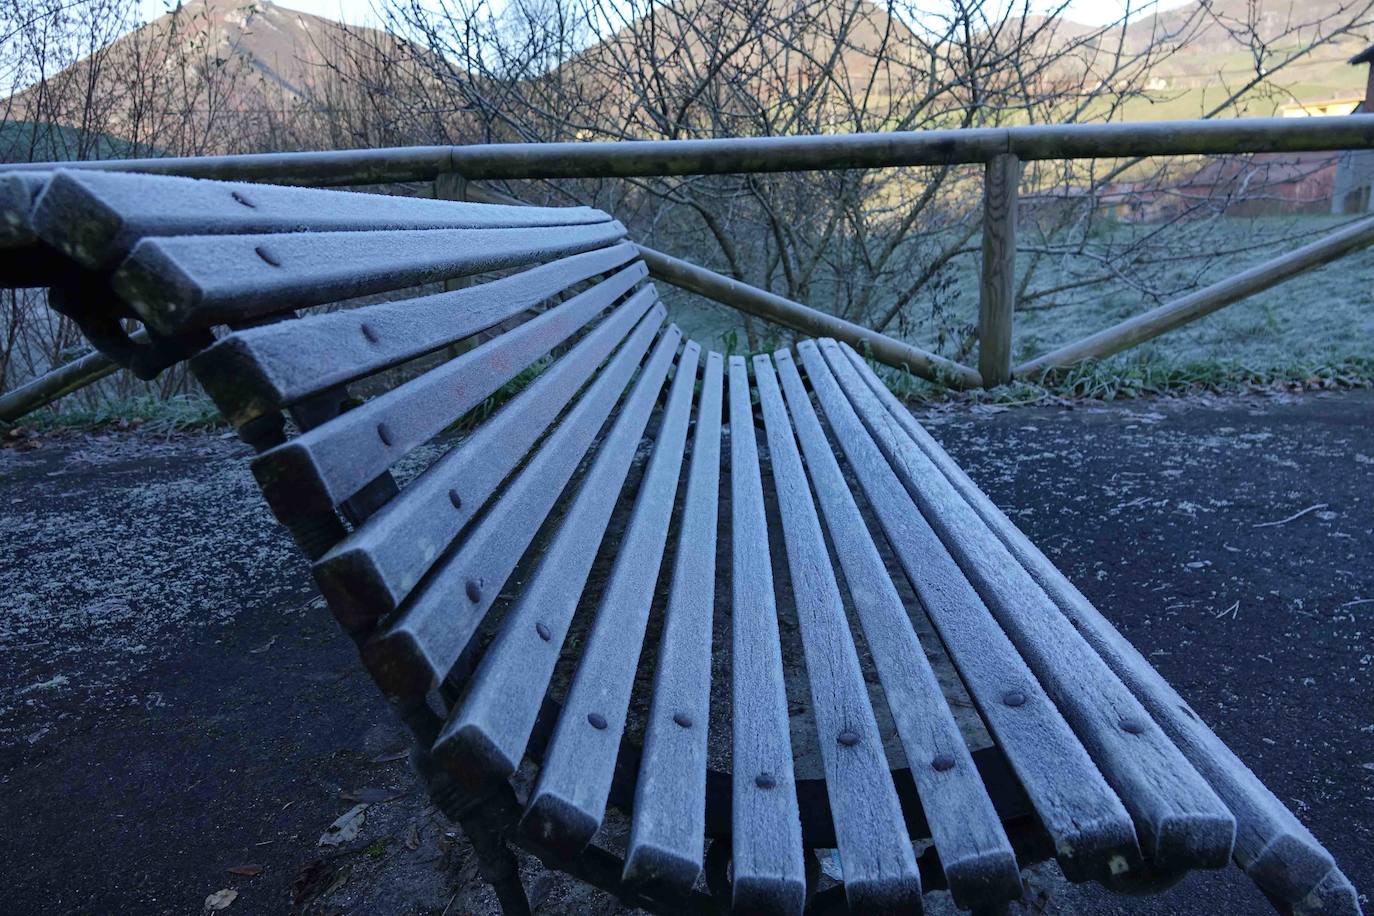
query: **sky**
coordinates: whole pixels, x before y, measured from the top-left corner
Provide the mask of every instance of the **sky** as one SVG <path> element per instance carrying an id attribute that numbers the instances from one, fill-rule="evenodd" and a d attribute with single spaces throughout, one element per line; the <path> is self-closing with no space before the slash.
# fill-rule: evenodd
<path id="1" fill-rule="evenodd" d="M 375 0 L 272 0 L 275 5 L 345 22 L 352 25 L 374 25 L 378 18 L 374 12 Z M 1117 21 L 1126 7 L 1126 0 L 1070 0 L 1066 16 L 1071 19 L 1087 24 L 1101 24 Z M 171 8 L 176 0 L 138 0 L 143 17 L 148 20 L 156 18 Z M 1148 13 L 1183 5 L 1190 0 L 1159 0 L 1152 5 L 1149 0 L 1130 0 L 1132 8 L 1144 7 Z M 1042 10 L 1058 5 L 1061 0 L 1038 0 L 1031 5 Z"/>

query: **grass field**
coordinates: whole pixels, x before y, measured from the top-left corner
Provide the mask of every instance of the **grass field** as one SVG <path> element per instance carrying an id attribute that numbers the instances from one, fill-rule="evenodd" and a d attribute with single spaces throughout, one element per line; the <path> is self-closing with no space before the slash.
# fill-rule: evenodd
<path id="1" fill-rule="evenodd" d="M 1132 350 L 1116 359 L 1170 363 L 1237 361 L 1261 370 L 1298 362 L 1330 362 L 1374 355 L 1374 251 L 1365 250 L 1295 278 Z M 1104 285 L 1099 296 L 1059 305 L 1045 302 L 1017 314 L 1016 358 L 1025 359 L 1158 305 L 1121 283 Z M 1241 246 L 1253 240 L 1310 234 L 1313 239 L 1349 220 L 1341 217 L 1291 217 L 1229 220 L 1217 224 L 1217 243 Z M 1303 244 L 1295 239 L 1257 248 L 1208 265 L 1196 278 L 1203 284 L 1217 281 Z M 1184 262 L 1172 269 L 1158 272 L 1160 283 L 1181 288 L 1193 275 L 1194 265 Z"/>
<path id="2" fill-rule="evenodd" d="M 1117 390 L 1180 389 L 1196 384 L 1214 386 L 1323 377 L 1364 384 L 1374 375 L 1374 250 L 1365 250 L 1317 269 L 1072 375 L 1053 388 L 1064 393 L 1087 394 L 1114 376 L 1122 377 Z M 1305 216 L 1218 220 L 1204 226 L 1180 227 L 1177 246 L 1196 245 L 1197 250 L 1250 247 L 1248 251 L 1214 262 L 1199 272 L 1199 263 L 1187 260 L 1145 271 L 1152 283 L 1161 288 L 1185 292 L 1189 285 L 1214 282 L 1316 238 L 1348 221 L 1348 217 Z M 1149 297 L 1122 281 L 1103 284 L 1087 294 L 1080 292 L 1040 299 L 1015 314 L 1014 360 L 1020 362 L 1160 305 L 1165 298 Z M 951 281 L 941 287 L 943 314 L 938 321 L 929 317 L 931 302 L 916 303 L 911 311 L 928 315 L 910 322 L 904 336 L 916 345 L 954 356 L 952 328 L 971 328 L 977 321 L 979 259 L 970 253 L 950 264 Z M 672 293 L 666 297 L 684 330 L 727 349 L 746 350 L 743 324 L 728 310 Z M 1070 274 L 1089 269 L 1070 258 L 1038 273 L 1029 290 L 1056 287 Z M 791 339 L 790 333 L 756 322 L 761 347 L 779 346 Z M 1122 236 L 1155 228 L 1136 224 L 1116 227 Z"/>

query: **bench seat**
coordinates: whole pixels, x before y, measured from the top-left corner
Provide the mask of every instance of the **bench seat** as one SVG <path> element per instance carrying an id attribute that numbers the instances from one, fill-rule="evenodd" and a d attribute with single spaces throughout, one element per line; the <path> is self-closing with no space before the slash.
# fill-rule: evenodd
<path id="1" fill-rule="evenodd" d="M 416 764 L 442 808 L 465 827 L 508 912 L 526 907 L 504 840 L 650 909 L 919 911 L 923 889 L 946 887 L 960 908 L 991 911 L 1021 896 L 1020 867 L 1052 856 L 1068 878 L 1139 893 L 1236 859 L 1282 912 L 1359 912 L 1356 895 L 1325 849 L 957 466 L 853 348 L 830 339 L 747 357 L 712 352 L 674 327 L 622 225 L 597 210 L 501 206 L 99 172 L 60 171 L 0 192 L 6 268 L 21 250 L 61 264 L 53 299 L 110 356 L 153 373 L 183 359 L 256 454 L 251 467 L 271 508 L 311 560 L 318 585 L 371 675 L 418 737 Z M 835 848 L 843 884 L 818 895 L 814 850 Z M 623 857 L 604 850 L 612 808 L 629 821 Z"/>

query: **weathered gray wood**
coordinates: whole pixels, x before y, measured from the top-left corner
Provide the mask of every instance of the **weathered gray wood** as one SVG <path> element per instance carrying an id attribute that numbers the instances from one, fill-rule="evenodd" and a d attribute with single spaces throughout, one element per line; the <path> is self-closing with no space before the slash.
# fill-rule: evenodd
<path id="1" fill-rule="evenodd" d="M 468 193 L 469 183 L 465 177 L 455 172 L 442 172 L 435 176 L 432 189 L 434 198 L 443 200 L 470 201 Z M 524 206 L 517 202 L 511 202 L 516 206 Z M 489 203 L 495 203 L 495 201 L 485 201 Z"/>
<path id="2" fill-rule="evenodd" d="M 1363 911 L 1359 901 L 1360 896 L 1347 877 L 1337 868 L 1333 867 L 1321 882 L 1307 894 L 1298 900 L 1280 902 L 1277 908 L 1282 912 L 1289 906 L 1294 916 L 1362 916 Z"/>
<path id="3" fill-rule="evenodd" d="M 364 660 L 383 691 L 393 696 L 421 696 L 453 666 L 578 465 L 637 368 L 651 336 L 663 320 L 664 310 L 658 305 L 644 317 L 640 326 L 579 400 L 453 554 L 437 565 L 421 586 L 414 591 L 394 621 L 364 647 Z M 681 333 L 673 326 L 661 336 L 644 370 L 645 377 L 666 372 Z"/>
<path id="4" fill-rule="evenodd" d="M 676 500 L 701 348 L 695 341 L 688 343 L 681 355 L 650 458 L 575 674 L 522 820 L 522 828 L 541 843 L 570 855 L 580 852 L 601 827 L 620 745 Z"/>
<path id="5" fill-rule="evenodd" d="M 1065 873 L 1078 881 L 1121 872 L 1140 858 L 1130 818 L 1058 710 L 1048 701 L 1033 675 L 923 516 L 839 387 L 815 344 L 807 341 L 797 347 L 810 380 L 830 426 L 890 544 L 988 726 L 1026 792 L 1052 842 Z M 1015 706 L 1005 702 L 1010 695 L 1022 698 Z"/>
<path id="6" fill-rule="evenodd" d="M 1084 360 L 1104 358 L 1159 336 L 1302 273 L 1374 244 L 1374 217 L 1357 222 L 1326 237 L 1191 293 L 1029 361 L 1016 368 L 1016 377 L 1036 379 L 1053 369 L 1065 367 Z"/>
<path id="7" fill-rule="evenodd" d="M 624 271 L 488 342 L 453 359 L 254 459 L 252 469 L 277 517 L 285 521 L 299 512 L 323 509 L 336 504 L 463 415 L 606 309 L 640 278 L 634 271 Z M 653 297 L 653 291 L 645 288 L 637 296 Z"/>
<path id="8" fill-rule="evenodd" d="M 782 349 L 774 357 L 806 465 L 892 715 L 905 752 L 953 899 L 962 908 L 993 907 L 1021 897 L 1021 881 L 1016 857 L 898 593 L 822 429 L 789 350 Z"/>
<path id="9" fill-rule="evenodd" d="M 1299 906 L 1335 866 L 1329 854 L 1302 824 L 1227 747 L 1156 670 L 1018 528 L 1009 520 L 886 388 L 858 354 L 849 349 L 845 355 L 915 443 L 967 501 L 1023 567 L 1028 570 L 1074 626 L 1112 668 L 1221 797 L 1238 821 L 1234 857 L 1261 889 L 1289 905 Z M 1331 912 L 1352 912 L 1336 906 Z"/>
<path id="10" fill-rule="evenodd" d="M 56 251 L 38 239 L 32 225 L 33 202 L 46 184 L 50 173 L 44 172 L 0 173 L 0 287 L 17 288 L 35 288 L 49 286 L 71 279 L 72 265 Z"/>
<path id="11" fill-rule="evenodd" d="M 1011 381 L 1012 338 L 1015 285 L 1017 204 L 1021 164 L 1014 154 L 1004 153 L 991 158 L 985 165 L 983 199 L 982 262 L 980 280 L 979 341 L 979 370 L 984 387 L 992 388 Z"/>
<path id="12" fill-rule="evenodd" d="M 777 611 L 747 366 L 742 356 L 729 358 L 730 471 L 732 522 L 732 817 L 733 907 L 743 912 L 800 914 L 804 903 L 806 883 L 790 740 L 788 706 L 784 689 Z"/>
<path id="13" fill-rule="evenodd" d="M 958 388 L 977 387 L 982 383 L 978 373 L 968 367 L 840 318 L 814 309 L 649 248 L 636 246 L 653 277 L 742 311 L 812 335 L 833 337 L 865 347 L 880 361 L 898 368 L 905 368 L 919 376 Z"/>
<path id="14" fill-rule="evenodd" d="M 97 351 L 93 351 L 71 361 L 0 396 L 0 422 L 13 422 L 63 396 L 111 375 L 121 367 L 106 355 Z"/>
<path id="15" fill-rule="evenodd" d="M 482 205 L 394 195 L 342 194 L 331 191 L 141 174 L 67 170 L 56 172 L 33 211 L 33 227 L 40 237 L 84 266 L 92 269 L 113 267 L 144 237 L 270 234 L 274 233 L 560 226 L 609 222 L 610 216 L 588 207 L 553 208 Z"/>
<path id="16" fill-rule="evenodd" d="M 191 361 L 198 379 L 228 420 L 237 425 L 314 393 L 372 373 L 468 337 L 538 305 L 576 283 L 617 268 L 634 257 L 634 247 L 624 244 L 581 254 L 466 289 L 262 325 L 237 332 L 218 341 Z M 627 268 L 641 279 L 647 270 L 640 263 Z"/>
<path id="17" fill-rule="evenodd" d="M 625 235 L 624 227 L 615 222 L 588 225 L 524 229 L 445 229 L 144 238 L 115 273 L 112 286 L 151 328 L 167 335 L 192 328 L 240 321 L 265 314 L 402 288 L 474 273 L 550 260 L 613 244 Z"/>
<path id="18" fill-rule="evenodd" d="M 837 844 L 843 867 L 846 896 L 851 910 L 863 912 L 920 912 L 922 895 L 918 869 L 892 779 L 824 536 L 770 356 L 754 356 L 753 366 L 769 447 L 770 464 L 797 614 Z M 837 544 L 839 551 L 849 551 L 851 544 Z"/>
<path id="19" fill-rule="evenodd" d="M 442 172 L 451 171 L 451 146 L 425 146 L 396 148 L 317 151 L 305 153 L 269 153 L 195 157 L 177 157 L 26 164 L 0 166 L 5 171 L 53 170 L 58 169 L 135 172 L 147 174 L 179 175 L 188 177 L 312 186 L 372 185 L 404 181 L 429 181 Z"/>
<path id="20" fill-rule="evenodd" d="M 624 878 L 629 884 L 667 887 L 672 892 L 687 893 L 701 872 L 703 861 L 713 615 L 715 594 L 724 360 L 718 352 L 706 356 L 673 572 L 669 590 L 636 789 Z"/>
<path id="21" fill-rule="evenodd" d="M 38 239 L 33 224 L 33 209 L 35 201 L 51 177 L 51 172 L 21 172 L 17 173 L 0 173 L 0 249 L 16 248 L 30 245 Z"/>
<path id="22" fill-rule="evenodd" d="M 345 385 L 339 385 L 321 392 L 294 405 L 287 410 L 300 431 L 308 431 L 339 416 L 354 398 Z M 398 494 L 399 488 L 391 472 L 384 471 L 365 484 L 359 491 L 343 501 L 339 508 L 343 515 L 353 527 L 359 525 Z"/>
<path id="23" fill-rule="evenodd" d="M 621 177 L 899 167 L 985 161 L 1000 153 L 1010 152 L 1025 160 L 1321 150 L 1374 147 L 1374 119 L 1354 115 L 1337 119 L 1314 119 L 1252 118 L 1124 123 L 1054 124 L 1000 128 L 949 129 L 896 132 L 690 140 L 628 141 L 607 143 L 477 144 L 452 148 L 451 167 L 472 180 L 530 178 Z"/>
<path id="24" fill-rule="evenodd" d="M 619 307 L 491 418 L 412 481 L 400 495 L 328 553 L 314 567 L 315 577 L 337 618 L 352 631 L 399 607 L 403 599 L 464 527 L 472 520 L 547 428 L 621 341 L 628 335 L 655 300 L 647 289 Z"/>
<path id="25" fill-rule="evenodd" d="M 512 775 L 520 764 L 565 639 L 608 524 L 661 389 L 668 364 L 661 355 L 646 368 L 606 437 L 544 556 L 477 667 L 466 695 L 449 717 L 434 747 L 435 756 L 473 792 Z"/>
<path id="26" fill-rule="evenodd" d="M 1115 123 L 1084 123 L 894 132 L 691 140 L 491 144 L 205 157 L 5 165 L 6 170 L 101 169 L 313 185 L 365 185 L 401 181 L 428 181 L 445 172 L 456 172 L 472 179 L 620 177 L 877 168 L 983 162 L 1000 153 L 1011 152 L 1023 160 L 1374 149 L 1374 115 L 1316 119 L 1257 118 Z"/>
<path id="27" fill-rule="evenodd" d="M 1123 683 L 1075 630 L 1048 597 L 878 401 L 834 341 L 824 341 L 819 348 L 853 406 L 927 520 L 1007 634 L 1133 817 L 1141 849 L 1156 870 L 1223 866 L 1230 857 L 1236 825 L 1230 812 Z"/>

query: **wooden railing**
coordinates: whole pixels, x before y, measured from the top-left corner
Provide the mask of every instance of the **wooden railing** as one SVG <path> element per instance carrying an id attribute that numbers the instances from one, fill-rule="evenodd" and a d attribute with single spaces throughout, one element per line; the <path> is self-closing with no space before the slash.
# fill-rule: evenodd
<path id="1" fill-rule="evenodd" d="M 96 168 L 317 186 L 373 185 L 417 181 L 434 181 L 436 197 L 511 201 L 470 182 L 485 180 L 600 178 L 884 168 L 950 164 L 985 165 L 978 369 L 645 247 L 641 249 L 653 277 L 805 333 L 837 337 L 869 351 L 877 360 L 954 387 L 991 387 L 1120 352 L 1347 253 L 1374 244 L 1374 218 L 1355 223 L 1326 238 L 1014 367 L 1012 363 L 1018 181 L 1023 162 L 1039 160 L 1374 149 L 1374 114 L 1328 118 L 1212 120 L 1095 125 L 1056 125 L 871 134 L 595 143 L 501 144 L 11 165 L 5 169 Z M 98 364 L 64 367 L 0 399 L 0 419 L 11 419 L 55 391 L 64 393 L 106 374 Z"/>

